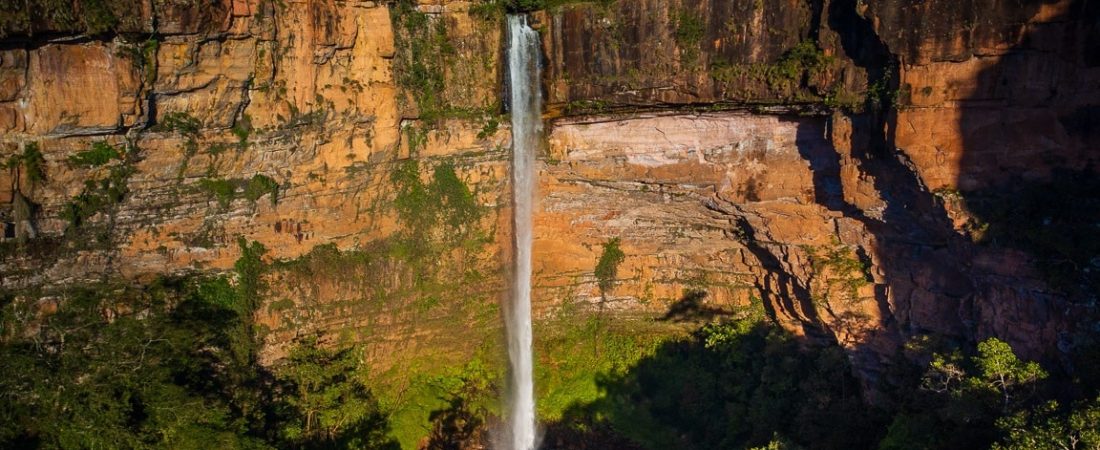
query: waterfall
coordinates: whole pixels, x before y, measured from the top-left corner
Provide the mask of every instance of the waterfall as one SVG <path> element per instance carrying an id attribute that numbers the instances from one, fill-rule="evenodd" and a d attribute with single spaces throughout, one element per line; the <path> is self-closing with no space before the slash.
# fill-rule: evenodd
<path id="1" fill-rule="evenodd" d="M 511 367 L 511 392 L 509 398 L 508 419 L 511 450 L 532 450 L 536 444 L 535 405 L 534 401 L 531 310 L 531 290 L 532 214 L 535 184 L 535 155 L 541 130 L 541 103 L 539 83 L 539 41 L 537 32 L 528 26 L 524 15 L 508 15 L 508 23 L 510 40 L 508 50 L 511 116 L 513 147 L 513 176 L 515 259 L 512 292 L 512 303 L 507 315 L 508 350 Z"/>

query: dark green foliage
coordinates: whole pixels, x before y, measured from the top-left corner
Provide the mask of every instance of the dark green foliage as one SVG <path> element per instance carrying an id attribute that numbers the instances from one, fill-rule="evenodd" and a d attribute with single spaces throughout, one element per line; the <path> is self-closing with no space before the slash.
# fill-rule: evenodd
<path id="1" fill-rule="evenodd" d="M 499 20 L 504 16 L 506 5 L 503 0 L 484 0 L 471 6 L 469 12 L 471 16 L 487 22 L 494 22 Z"/>
<path id="2" fill-rule="evenodd" d="M 255 448 L 259 442 L 247 434 L 247 425 L 235 411 L 244 407 L 230 399 L 246 387 L 233 383 L 224 355 L 233 326 L 241 317 L 206 298 L 198 291 L 187 294 L 195 285 L 169 279 L 141 289 L 106 285 L 66 292 L 56 313 L 43 319 L 45 325 L 28 335 L 14 334 L 30 324 L 21 321 L 20 309 L 28 306 L 11 302 L 4 305 L 4 329 L 9 331 L 0 347 L 4 394 L 0 417 L 0 442 L 31 448 L 140 448 L 156 446 L 180 448 L 199 448 L 211 445 Z"/>
<path id="3" fill-rule="evenodd" d="M 32 35 L 37 32 L 50 31 L 59 31 L 94 35 L 114 33 L 121 31 L 135 31 L 140 27 L 142 15 L 141 2 L 137 0 L 8 0 L 0 4 L 0 37 L 18 34 Z"/>
<path id="4" fill-rule="evenodd" d="M 0 412 L 0 448 L 395 448 L 383 437 L 388 429 L 375 399 L 365 388 L 356 352 L 324 350 L 308 345 L 294 349 L 275 375 L 257 364 L 258 341 L 252 319 L 262 285 L 264 246 L 240 240 L 242 252 L 233 277 L 222 276 L 160 280 L 145 286 L 103 284 L 17 300 L 10 296 L 0 297 Z M 312 421 L 324 427 L 290 437 L 286 431 Z M 36 307 L 56 301 L 56 312 L 35 315 Z"/>
<path id="5" fill-rule="evenodd" d="M 13 168 L 21 166 L 24 174 L 32 184 L 45 180 L 45 160 L 36 142 L 26 142 L 23 146 L 23 153 L 11 156 L 1 167 L 9 167 Z"/>
<path id="6" fill-rule="evenodd" d="M 354 448 L 398 448 L 396 443 L 386 437 L 387 427 L 385 419 L 367 385 L 361 361 L 362 357 L 355 348 L 327 349 L 320 346 L 315 338 L 307 338 L 298 343 L 289 356 L 276 370 L 276 378 L 289 388 L 285 397 L 289 419 L 282 422 L 279 432 L 284 441 L 297 448 L 349 449 Z"/>
<path id="7" fill-rule="evenodd" d="M 129 192 L 128 181 L 134 170 L 131 166 L 125 164 L 112 167 L 105 178 L 97 180 L 86 180 L 84 189 L 81 193 L 71 199 L 61 213 L 62 218 L 69 223 L 68 231 L 74 231 L 82 226 L 93 216 L 101 212 L 109 212 L 110 208 L 120 203 Z"/>
<path id="8" fill-rule="evenodd" d="M 32 142 L 24 143 L 24 150 L 21 159 L 28 180 L 33 183 L 45 180 L 44 159 L 42 154 L 39 149 L 37 143 Z"/>
<path id="9" fill-rule="evenodd" d="M 607 428 L 644 448 L 741 448 L 766 445 L 784 439 L 813 448 L 839 449 L 868 448 L 877 442 L 882 425 L 874 410 L 863 403 L 859 388 L 842 350 L 837 347 L 806 349 L 792 336 L 775 326 L 758 320 L 759 314 L 741 320 L 706 327 L 689 338 L 664 344 L 655 353 L 621 374 L 611 375 L 599 381 L 604 394 L 597 402 L 577 406 L 566 414 L 562 425 L 574 430 Z"/>
<path id="10" fill-rule="evenodd" d="M 277 204 L 278 199 L 279 185 L 275 180 L 265 175 L 257 174 L 250 178 L 244 188 L 244 197 L 251 202 L 254 202 L 264 195 L 270 195 L 270 200 L 272 205 Z"/>
<path id="11" fill-rule="evenodd" d="M 434 122 L 443 116 L 448 107 L 443 95 L 445 88 L 445 68 L 456 52 L 448 39 L 445 21 L 432 18 L 428 15 L 416 10 L 415 3 L 408 0 L 403 0 L 395 3 L 391 8 L 391 19 L 394 25 L 396 45 L 399 50 L 394 59 L 394 69 L 398 83 L 414 100 L 420 113 L 420 118 L 428 122 Z"/>
<path id="12" fill-rule="evenodd" d="M 813 73 L 822 70 L 830 62 L 830 58 L 826 56 L 813 40 L 807 40 L 800 43 L 786 52 L 780 59 L 775 66 L 775 74 L 786 79 L 795 79 L 801 77 L 805 73 Z"/>
<path id="13" fill-rule="evenodd" d="M 253 203 L 265 195 L 270 195 L 272 206 L 278 203 L 279 184 L 272 178 L 262 174 L 257 174 L 247 180 L 241 179 L 214 179 L 208 178 L 200 180 L 198 187 L 215 198 L 223 209 L 228 207 L 232 201 L 240 196 Z"/>
<path id="14" fill-rule="evenodd" d="M 252 127 L 251 117 L 247 114 L 243 114 L 240 120 L 235 123 L 231 130 L 234 135 L 238 138 L 238 146 L 239 150 L 246 150 L 249 144 L 248 140 L 253 128 Z"/>
<path id="15" fill-rule="evenodd" d="M 695 63 L 699 57 L 700 45 L 705 33 L 705 23 L 698 15 L 691 11 L 685 10 L 681 10 L 675 16 L 675 31 L 674 35 L 681 50 L 681 59 L 683 63 L 690 65 Z"/>
<path id="16" fill-rule="evenodd" d="M 83 8 L 84 27 L 88 34 L 101 34 L 112 30 L 119 24 L 119 18 L 115 16 L 106 0 L 82 0 L 80 4 Z"/>
<path id="17" fill-rule="evenodd" d="M 932 339 L 915 340 L 906 348 L 923 358 L 931 360 L 925 367 L 909 366 L 916 377 L 900 377 L 911 381 L 900 384 L 893 393 L 899 406 L 880 448 L 887 449 L 950 448 L 985 448 L 1006 437 L 1005 428 L 997 425 L 1003 418 L 1015 416 L 1042 403 L 1041 382 L 1048 375 L 1037 363 L 1021 361 L 1008 344 L 994 337 L 981 342 L 972 350 L 949 347 Z"/>
<path id="18" fill-rule="evenodd" d="M 605 8 L 617 0 L 496 0 L 504 5 L 505 10 L 516 13 L 540 10 L 556 10 L 565 6 L 575 4 L 593 3 Z"/>
<path id="19" fill-rule="evenodd" d="M 116 148 L 112 146 L 105 141 L 98 141 L 93 144 L 91 149 L 79 152 L 69 158 L 70 163 L 79 167 L 96 167 L 104 165 L 114 159 L 121 159 L 121 155 Z"/>
<path id="20" fill-rule="evenodd" d="M 519 12 L 524 11 L 532 11 L 546 8 L 546 0 L 508 0 L 508 10 Z"/>
<path id="21" fill-rule="evenodd" d="M 267 251 L 265 246 L 258 242 L 248 242 L 242 237 L 238 237 L 238 244 L 241 250 L 241 255 L 235 263 L 234 268 L 237 274 L 241 296 L 247 299 L 249 308 L 254 310 L 256 301 L 262 287 L 262 282 L 260 278 L 265 267 L 262 258 Z"/>
<path id="22" fill-rule="evenodd" d="M 614 286 L 617 275 L 618 266 L 625 260 L 625 253 L 620 249 L 620 238 L 612 238 L 608 242 L 604 243 L 602 252 L 594 270 L 594 274 L 597 280 L 598 285 L 602 295 L 606 295 Z"/>
<path id="23" fill-rule="evenodd" d="M 166 114 L 161 120 L 159 120 L 153 131 L 159 131 L 176 132 L 191 137 L 197 136 L 198 133 L 202 126 L 202 122 L 185 112 L 174 112 Z"/>
<path id="24" fill-rule="evenodd" d="M 485 123 L 482 128 L 477 134 L 478 139 L 485 139 L 494 135 L 497 133 L 499 126 L 499 122 L 496 116 L 491 116 Z"/>
<path id="25" fill-rule="evenodd" d="M 1089 402 L 1082 402 L 1072 408 L 1061 408 L 1057 401 L 1052 401 L 1028 411 L 1022 412 L 999 420 L 997 425 L 1009 435 L 1004 442 L 993 445 L 995 450 L 1036 450 L 1095 449 L 1100 448 L 1100 398 Z"/>
<path id="26" fill-rule="evenodd" d="M 481 215 L 481 211 L 474 195 L 463 181 L 459 179 L 452 164 L 446 163 L 440 164 L 433 169 L 433 175 L 430 183 L 424 183 L 420 177 L 420 166 L 416 159 L 403 161 L 391 175 L 391 181 L 397 189 L 394 205 L 400 219 L 405 226 L 405 233 L 416 249 L 427 250 L 422 246 L 434 240 L 441 240 L 452 243 L 459 242 L 474 230 Z M 415 254 L 422 254 L 420 250 Z"/>
<path id="27" fill-rule="evenodd" d="M 806 40 L 785 52 L 776 62 L 768 64 L 733 64 L 726 62 L 715 62 L 710 69 L 712 76 L 721 83 L 736 83 L 744 81 L 754 81 L 767 84 L 768 89 L 778 96 L 791 97 L 806 85 L 806 79 L 826 69 L 832 61 L 831 57 L 826 56 L 813 40 Z M 840 103 L 835 91 L 825 96 L 823 100 L 830 103 Z"/>
<path id="28" fill-rule="evenodd" d="M 236 185 L 231 180 L 221 179 L 202 179 L 199 183 L 200 188 L 216 198 L 219 204 L 225 209 L 235 197 Z"/>

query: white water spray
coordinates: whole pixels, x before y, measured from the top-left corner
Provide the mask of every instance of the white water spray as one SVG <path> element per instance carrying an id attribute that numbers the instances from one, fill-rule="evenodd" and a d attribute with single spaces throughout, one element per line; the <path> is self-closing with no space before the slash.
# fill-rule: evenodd
<path id="1" fill-rule="evenodd" d="M 538 34 L 527 25 L 526 17 L 521 15 L 508 15 L 510 41 L 508 51 L 510 82 L 510 97 L 513 146 L 513 176 L 515 259 L 512 303 L 507 319 L 508 343 L 512 379 L 508 413 L 511 450 L 533 450 L 536 445 L 536 430 L 533 376 L 531 308 L 531 290 L 532 214 L 535 184 L 535 155 L 541 130 L 541 104 L 538 67 L 539 43 Z"/>

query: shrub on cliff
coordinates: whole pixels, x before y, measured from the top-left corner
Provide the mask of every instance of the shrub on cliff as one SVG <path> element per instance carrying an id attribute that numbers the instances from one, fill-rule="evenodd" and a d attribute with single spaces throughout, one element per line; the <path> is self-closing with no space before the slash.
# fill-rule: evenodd
<path id="1" fill-rule="evenodd" d="M 603 249 L 594 271 L 598 286 L 602 295 L 606 295 L 614 286 L 618 271 L 618 267 L 625 259 L 625 253 L 620 249 L 620 238 L 614 238 L 603 244 Z"/>

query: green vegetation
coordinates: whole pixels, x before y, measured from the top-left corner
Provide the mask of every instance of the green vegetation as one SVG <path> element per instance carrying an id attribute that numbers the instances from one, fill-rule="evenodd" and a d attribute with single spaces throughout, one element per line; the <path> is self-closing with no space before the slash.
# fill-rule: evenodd
<path id="1" fill-rule="evenodd" d="M 275 180 L 265 175 L 257 174 L 250 178 L 244 186 L 243 194 L 245 199 L 253 203 L 264 195 L 270 195 L 270 200 L 273 205 L 277 204 L 278 199 L 279 185 Z"/>
<path id="2" fill-rule="evenodd" d="M 228 207 L 232 200 L 234 199 L 237 187 L 235 183 L 231 180 L 221 179 L 202 179 L 199 183 L 200 188 L 216 198 L 219 204 L 224 208 Z"/>
<path id="3" fill-rule="evenodd" d="M 112 160 L 121 159 L 121 155 L 117 149 L 109 144 L 105 141 L 98 141 L 93 144 L 91 149 L 79 152 L 69 158 L 70 163 L 79 167 L 98 167 L 106 164 Z"/>
<path id="4" fill-rule="evenodd" d="M 155 37 L 151 37 L 142 44 L 141 53 L 142 58 L 141 59 L 145 72 L 145 83 L 155 83 L 157 75 L 157 53 L 159 49 L 160 42 Z"/>
<path id="5" fill-rule="evenodd" d="M 806 40 L 785 52 L 774 64 L 741 64 L 717 63 L 710 68 L 711 76 L 721 83 L 733 84 L 745 81 L 754 81 L 766 84 L 772 92 L 790 98 L 802 87 L 807 77 L 811 77 L 827 68 L 832 61 L 831 57 L 826 56 L 813 40 Z M 842 99 L 834 93 L 834 102 Z"/>
<path id="6" fill-rule="evenodd" d="M 394 74 L 403 94 L 399 99 L 402 104 L 415 103 L 418 117 L 428 129 L 445 119 L 483 120 L 488 116 L 493 116 L 499 109 L 499 100 L 494 97 L 479 105 L 463 104 L 460 94 L 448 94 L 455 89 L 449 85 L 457 83 L 465 87 L 477 89 L 484 81 L 481 77 L 484 70 L 491 69 L 492 57 L 479 58 L 485 67 L 475 68 L 473 61 L 458 59 L 453 36 L 448 36 L 447 19 L 418 11 L 415 1 L 401 0 L 391 4 L 390 12 L 397 52 L 394 58 Z M 498 20 L 503 11 L 502 3 L 484 2 L 472 6 L 470 14 L 484 21 L 493 22 Z M 480 77 L 473 80 L 470 76 Z"/>
<path id="7" fill-rule="evenodd" d="M 433 169 L 431 181 L 427 183 L 422 182 L 418 160 L 410 159 L 401 163 L 391 175 L 391 181 L 397 189 L 393 205 L 403 226 L 400 239 L 403 243 L 399 245 L 409 252 L 405 255 L 415 259 L 437 253 L 430 248 L 431 244 L 438 241 L 454 245 L 469 239 L 479 239 L 475 235 L 482 212 L 474 195 L 456 173 L 453 165 L 444 162 Z"/>
<path id="8" fill-rule="evenodd" d="M 185 112 L 173 112 L 165 115 L 153 128 L 154 131 L 171 132 L 175 132 L 192 137 L 197 136 L 202 126 L 202 122 Z"/>
<path id="9" fill-rule="evenodd" d="M 548 10 L 555 11 L 569 5 L 580 4 L 596 4 L 606 9 L 617 0 L 488 0 L 493 4 L 499 4 L 502 10 L 514 12 L 527 12 L 539 10 Z"/>
<path id="10" fill-rule="evenodd" d="M 599 381 L 609 376 L 622 375 L 644 358 L 651 357 L 661 343 L 680 333 L 680 329 L 667 324 L 650 321 L 637 321 L 633 323 L 619 323 L 575 310 L 568 306 L 560 310 L 557 317 L 548 323 L 536 324 L 535 337 L 535 354 L 537 358 L 535 369 L 536 403 L 540 420 L 554 422 L 561 420 L 574 405 L 594 402 L 604 397 Z"/>
<path id="11" fill-rule="evenodd" d="M 679 10 L 675 16 L 675 30 L 674 35 L 681 52 L 681 61 L 684 65 L 691 66 L 695 65 L 698 59 L 700 50 L 700 44 L 704 36 L 706 23 L 698 15 L 691 11 L 685 10 Z"/>
<path id="12" fill-rule="evenodd" d="M 82 0 L 75 4 L 70 0 L 10 0 L 0 5 L 0 37 L 19 34 L 33 35 L 39 32 L 56 30 L 95 35 L 139 30 L 142 18 L 140 3 L 133 0 Z M 185 3 L 190 0 L 167 0 L 172 3 Z"/>
<path id="13" fill-rule="evenodd" d="M 3 166 L 11 168 L 22 167 L 23 173 L 31 184 L 44 181 L 46 177 L 44 168 L 45 164 L 44 158 L 36 142 L 26 142 L 23 146 L 23 153 L 11 156 Z"/>
<path id="14" fill-rule="evenodd" d="M 854 249 L 841 243 L 835 236 L 831 245 L 818 247 L 803 247 L 811 259 L 811 265 L 815 275 L 811 283 L 811 294 L 816 302 L 825 303 L 835 299 L 849 302 L 855 302 L 859 300 L 859 289 L 870 284 L 869 264 L 860 258 Z"/>
<path id="15" fill-rule="evenodd" d="M 998 420 L 998 427 L 1007 432 L 1008 436 L 1004 443 L 994 444 L 993 450 L 1040 450 L 1093 449 L 1100 448 L 1100 398 L 1089 402 L 1083 402 L 1071 408 L 1064 408 L 1056 401 L 1051 401 L 1030 411 L 1026 411 Z"/>
<path id="16" fill-rule="evenodd" d="M 1007 343 L 991 337 L 969 348 L 930 338 L 915 341 L 905 350 L 916 359 L 896 361 L 889 383 L 879 384 L 886 398 L 876 407 L 867 406 L 844 351 L 833 344 L 811 344 L 782 330 L 757 302 L 684 336 L 640 328 L 638 323 L 620 325 L 638 334 L 616 334 L 627 338 L 619 344 L 614 333 L 603 332 L 597 319 L 581 323 L 573 313 L 564 315 L 547 330 L 538 331 L 545 344 L 537 347 L 540 390 L 551 394 L 540 398 L 540 414 L 549 421 L 547 439 L 565 448 L 595 443 L 607 448 L 868 448 L 891 449 L 978 448 L 1015 449 L 1075 448 L 1064 443 L 1094 443 L 1100 436 L 1100 401 L 1077 401 L 1069 409 L 1044 398 L 1046 373 L 1037 363 L 1020 360 Z M 563 360 L 553 348 L 571 348 Z M 588 345 L 606 345 L 606 349 L 594 350 Z M 909 361 L 931 361 L 923 365 Z M 1084 397 L 1095 399 L 1095 391 Z M 546 348 L 545 342 L 559 342 Z"/>
<path id="17" fill-rule="evenodd" d="M 91 217 L 101 212 L 108 212 L 114 206 L 120 203 L 129 192 L 128 181 L 134 170 L 130 165 L 124 164 L 111 167 L 106 177 L 98 180 L 86 180 L 84 188 L 81 193 L 73 197 L 61 212 L 61 217 L 68 222 L 67 232 L 73 232 L 85 225 Z"/>
<path id="18" fill-rule="evenodd" d="M 362 357 L 355 348 L 327 349 L 320 346 L 315 338 L 307 338 L 299 343 L 275 370 L 277 380 L 292 388 L 286 393 L 287 418 L 279 430 L 282 440 L 297 448 L 377 448 L 391 445 L 386 434 L 386 420 L 371 392 L 361 363 Z"/>
<path id="19" fill-rule="evenodd" d="M 21 298 L 5 295 L 0 303 L 0 368 L 6 376 L 0 379 L 0 446 L 7 448 L 369 448 L 393 448 L 377 402 L 361 381 L 364 373 L 354 348 L 325 349 L 309 339 L 298 342 L 290 357 L 271 371 L 257 364 L 258 336 L 251 317 L 263 287 L 261 279 L 263 246 L 241 242 L 242 254 L 231 276 L 161 279 L 145 286 L 107 284 Z M 57 311 L 36 319 L 30 312 L 43 301 L 52 302 Z"/>
<path id="20" fill-rule="evenodd" d="M 625 253 L 620 249 L 620 238 L 613 238 L 602 245 L 603 249 L 594 271 L 601 294 L 605 296 L 614 286 L 617 275 L 618 267 L 625 259 Z"/>
<path id="21" fill-rule="evenodd" d="M 499 122 L 497 117 L 490 115 L 477 135 L 478 139 L 485 139 L 493 136 L 497 133 L 499 126 Z"/>
<path id="22" fill-rule="evenodd" d="M 503 358 L 494 358 L 490 364 L 483 355 L 476 355 L 466 364 L 441 366 L 426 364 L 416 364 L 403 368 L 399 378 L 407 380 L 407 390 L 401 391 L 392 388 L 384 392 L 379 391 L 380 400 L 388 412 L 393 436 L 404 448 L 418 448 L 426 436 L 432 448 L 464 448 L 455 444 L 476 442 L 485 437 L 487 424 L 492 420 L 501 416 L 501 386 L 505 364 Z"/>
<path id="23" fill-rule="evenodd" d="M 825 56 L 821 49 L 817 47 L 816 43 L 811 40 L 805 40 L 783 54 L 774 67 L 774 72 L 776 76 L 792 80 L 800 77 L 807 73 L 813 73 L 824 69 L 830 61 L 830 57 Z"/>
<path id="24" fill-rule="evenodd" d="M 836 347 L 803 349 L 796 338 L 767 321 L 759 304 L 742 312 L 737 319 L 705 326 L 689 336 L 663 341 L 623 368 L 596 376 L 596 399 L 575 403 L 564 412 L 562 420 L 550 426 L 551 437 L 581 442 L 628 442 L 630 448 L 742 448 L 767 445 L 774 440 L 787 440 L 816 448 L 868 448 L 876 439 L 875 426 L 881 422 L 863 402 L 843 351 Z"/>
<path id="25" fill-rule="evenodd" d="M 891 74 L 896 73 L 896 68 L 891 65 L 888 65 L 882 76 L 869 82 L 866 93 L 865 103 L 870 110 L 880 110 L 892 107 L 896 107 L 901 99 L 903 93 L 900 87 L 890 88 L 894 81 Z"/>
<path id="26" fill-rule="evenodd" d="M 500 312 L 487 310 L 488 322 L 478 322 L 449 310 L 446 339 L 478 347 L 458 360 L 433 352 L 406 359 L 385 371 L 368 370 L 361 349 L 308 336 L 293 343 L 288 357 L 267 368 L 256 363 L 265 328 L 252 321 L 268 290 L 264 280 L 327 277 L 360 287 L 365 296 L 353 305 L 396 308 L 397 301 L 434 295 L 444 305 L 453 299 L 436 290 L 462 291 L 463 281 L 440 279 L 409 289 L 410 276 L 441 270 L 432 265 L 454 249 L 441 231 L 474 226 L 451 220 L 476 204 L 449 164 L 423 173 L 410 161 L 394 174 L 403 225 L 419 223 L 431 243 L 419 266 L 402 257 L 409 234 L 349 252 L 324 244 L 298 260 L 264 264 L 265 247 L 239 239 L 242 254 L 229 275 L 163 279 L 146 286 L 103 284 L 84 289 L 0 295 L 0 370 L 11 375 L 0 379 L 0 447 L 28 448 L 67 446 L 204 448 L 210 446 L 267 448 L 469 448 L 486 442 L 488 424 L 499 423 L 505 359 L 490 323 Z M 939 448 L 1056 449 L 1075 442 L 1088 448 L 1100 437 L 1100 402 L 1087 383 L 1049 384 L 1054 377 L 1036 363 L 1020 359 L 1008 344 L 992 337 L 973 344 L 929 337 L 913 341 L 881 377 L 878 406 L 869 406 L 844 349 L 834 343 L 794 336 L 781 327 L 759 299 L 691 325 L 660 320 L 604 317 L 568 300 L 552 315 L 535 323 L 537 409 L 549 441 L 563 448 L 749 448 L 902 449 Z M 860 274 L 863 270 L 852 250 L 836 243 L 812 250 L 815 272 Z M 307 306 L 284 298 L 268 305 L 267 313 L 292 314 Z M 601 260 L 620 261 L 624 257 L 615 239 L 606 242 Z M 430 206 L 443 212 L 416 211 L 414 205 Z"/>
<path id="27" fill-rule="evenodd" d="M 599 99 L 593 100 L 574 100 L 569 102 L 566 106 L 566 110 L 569 114 L 592 113 L 598 114 L 606 112 L 610 109 L 610 106 L 606 101 Z"/>
<path id="28" fill-rule="evenodd" d="M 262 174 L 257 174 L 248 179 L 220 179 L 206 178 L 199 181 L 199 188 L 215 198 L 222 208 L 227 208 L 234 199 L 243 198 L 254 204 L 263 195 L 270 195 L 271 204 L 276 205 L 278 201 L 278 194 L 281 186 L 272 178 Z"/>
<path id="29" fill-rule="evenodd" d="M 247 150 L 249 143 L 248 139 L 253 129 L 251 118 L 248 114 L 242 114 L 242 117 L 235 123 L 231 129 L 231 131 L 238 139 L 238 149 L 241 151 Z"/>
<path id="30" fill-rule="evenodd" d="M 469 13 L 471 16 L 485 22 L 492 23 L 498 22 L 505 15 L 506 2 L 502 0 L 483 0 L 470 6 Z"/>
<path id="31" fill-rule="evenodd" d="M 397 2 L 391 9 L 391 19 L 394 25 L 396 46 L 399 50 L 394 59 L 394 69 L 398 83 L 415 102 L 419 111 L 421 119 L 429 123 L 437 121 L 444 116 L 448 106 L 444 97 L 445 87 L 444 70 L 456 53 L 448 38 L 445 21 L 433 19 L 428 15 L 417 10 L 414 2 L 403 0 Z"/>

